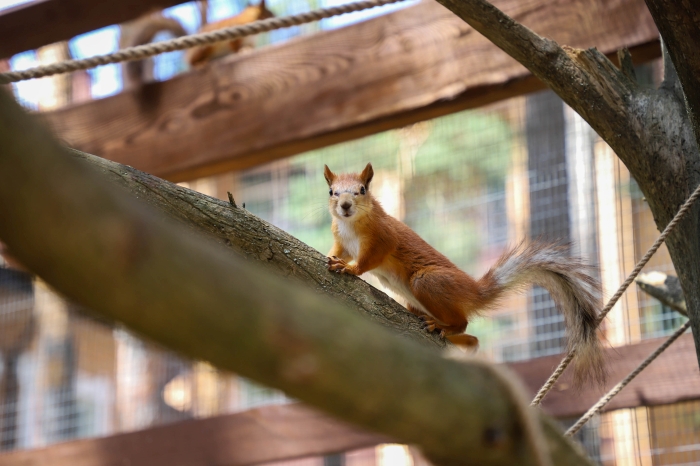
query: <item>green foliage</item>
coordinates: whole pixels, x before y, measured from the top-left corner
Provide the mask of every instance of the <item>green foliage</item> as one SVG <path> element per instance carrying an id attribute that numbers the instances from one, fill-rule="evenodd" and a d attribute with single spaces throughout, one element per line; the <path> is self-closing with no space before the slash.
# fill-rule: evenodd
<path id="1" fill-rule="evenodd" d="M 485 244 L 486 226 L 478 223 L 485 217 L 478 209 L 483 209 L 488 195 L 504 193 L 504 182 L 512 151 L 512 135 L 509 126 L 497 114 L 470 111 L 444 117 L 436 120 L 429 137 L 416 153 L 414 165 L 415 172 L 404 192 L 407 213 L 405 221 L 423 238 L 468 272 L 472 272 L 480 250 Z"/>
<path id="2" fill-rule="evenodd" d="M 486 113 L 479 111 L 468 111 L 447 116 L 436 120 L 428 139 L 418 151 L 415 162 L 415 171 L 417 175 L 431 175 L 440 173 L 444 174 L 457 185 L 461 185 L 460 192 L 484 184 L 502 188 L 504 179 L 511 156 L 512 140 L 511 128 L 495 113 Z M 449 187 L 455 189 L 454 185 Z"/>

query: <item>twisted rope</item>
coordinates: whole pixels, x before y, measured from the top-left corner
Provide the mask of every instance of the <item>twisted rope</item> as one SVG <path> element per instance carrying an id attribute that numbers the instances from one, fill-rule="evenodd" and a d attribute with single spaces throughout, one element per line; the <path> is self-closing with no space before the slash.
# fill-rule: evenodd
<path id="1" fill-rule="evenodd" d="M 165 41 L 122 49 L 114 53 L 77 60 L 70 60 L 20 71 L 0 73 L 0 84 L 5 84 L 70 72 L 89 69 L 109 64 L 142 59 L 165 53 L 249 36 L 273 30 L 285 28 L 317 21 L 323 19 L 400 2 L 406 0 L 363 0 L 356 2 L 338 6 L 314 10 L 296 15 L 262 20 L 243 25 L 226 28 L 212 32 L 189 35 Z"/>
<path id="2" fill-rule="evenodd" d="M 655 254 L 666 238 L 683 218 L 690 209 L 697 198 L 700 197 L 700 184 L 682 206 L 641 260 L 637 264 L 632 272 L 611 298 L 598 316 L 596 326 L 597 328 L 602 321 L 653 255 Z M 574 358 L 576 348 L 573 348 L 561 362 L 539 391 L 531 403 L 531 406 L 538 406 L 554 385 L 558 379 Z"/>
<path id="3" fill-rule="evenodd" d="M 622 381 L 615 386 L 606 394 L 592 407 L 571 427 L 565 433 L 566 436 L 572 436 L 581 429 L 584 424 L 597 413 L 615 396 L 627 385 L 678 338 L 690 328 L 690 321 L 688 321 L 675 332 L 656 350 L 648 357 Z"/>

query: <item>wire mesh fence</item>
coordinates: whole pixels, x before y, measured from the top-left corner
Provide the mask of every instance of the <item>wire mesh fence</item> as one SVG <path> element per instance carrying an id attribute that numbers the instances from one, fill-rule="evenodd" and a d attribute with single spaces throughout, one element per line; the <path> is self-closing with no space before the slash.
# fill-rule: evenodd
<path id="1" fill-rule="evenodd" d="M 606 297 L 610 296 L 659 234 L 642 194 L 623 165 L 586 123 L 551 92 L 541 92 L 309 152 L 252 169 L 184 183 L 191 188 L 225 200 L 229 191 L 251 211 L 325 253 L 332 244 L 323 168 L 326 163 L 336 172 L 358 171 L 369 161 L 376 168 L 372 191 L 389 213 L 403 221 L 468 273 L 478 276 L 484 273 L 506 249 L 529 237 L 568 243 L 571 252 L 598 266 Z M 183 420 L 230 413 L 268 404 L 290 402 L 284 394 L 230 374 L 221 373 L 205 363 L 185 360 L 126 331 L 90 318 L 37 279 L 7 266 L 0 268 L 0 450 L 31 449 L 71 439 L 110 435 Z M 596 416 L 577 435 L 591 457 L 603 465 L 697 465 L 700 429 L 696 400 L 668 405 L 619 409 Z M 545 290 L 536 288 L 523 295 L 509 297 L 499 309 L 471 323 L 469 331 L 481 340 L 481 352 L 495 362 L 523 361 L 564 352 L 566 344 L 565 322 Z M 671 334 L 684 318 L 634 287 L 622 297 L 603 326 L 607 345 L 620 346 Z M 424 464 L 418 454 L 401 445 L 384 445 L 343 454 L 275 463 L 289 465 L 396 465 Z M 122 89 L 116 64 L 81 76 L 82 83 L 53 81 L 55 86 L 71 87 L 72 100 L 110 95 Z M 379 10 L 262 35 L 258 47 L 383 13 Z M 161 81 L 187 69 L 181 53 L 155 58 L 154 78 Z M 48 101 L 29 83 L 14 87 L 26 106 L 37 109 L 55 108 L 70 102 Z M 278 16 L 332 4 L 294 0 L 272 1 L 267 4 Z M 181 19 L 189 33 L 198 28 L 195 3 L 166 10 L 166 14 Z M 221 0 L 208 2 L 211 21 L 240 12 L 242 4 Z M 89 47 L 92 41 L 78 37 L 56 55 L 86 56 L 97 52 Z M 644 270 L 674 271 L 664 246 Z M 658 62 L 638 69 L 638 76 L 652 85 L 659 82 Z M 33 51 L 13 58 L 13 67 L 26 67 L 42 58 Z M 116 28 L 97 31 L 113 39 L 100 54 L 116 48 Z M 371 275 L 362 277 L 381 288 Z M 678 372 L 698 369 L 678 366 Z"/>
<path id="2" fill-rule="evenodd" d="M 688 401 L 669 405 L 623 409 L 602 414 L 591 420 L 576 437 L 584 446 L 588 454 L 602 465 L 670 465 L 681 466 L 698 464 L 700 460 L 700 426 L 697 413 L 698 401 Z"/>

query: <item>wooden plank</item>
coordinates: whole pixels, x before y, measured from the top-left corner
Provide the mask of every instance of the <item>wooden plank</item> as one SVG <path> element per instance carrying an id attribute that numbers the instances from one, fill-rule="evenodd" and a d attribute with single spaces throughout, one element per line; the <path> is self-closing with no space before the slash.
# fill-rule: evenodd
<path id="1" fill-rule="evenodd" d="M 692 334 L 686 334 L 681 337 L 642 372 L 607 405 L 606 411 L 630 407 L 665 405 L 683 401 L 700 399 L 700 374 Z M 607 357 L 609 373 L 608 382 L 604 390 L 589 388 L 578 392 L 573 388 L 571 371 L 565 372 L 560 381 L 547 396 L 542 404 L 543 410 L 555 418 L 563 418 L 579 416 L 587 411 L 601 396 L 624 378 L 667 339 L 659 338 L 645 341 L 639 344 L 607 349 Z M 556 355 L 508 365 L 521 377 L 532 396 L 536 393 L 562 359 L 563 355 Z"/>
<path id="2" fill-rule="evenodd" d="M 389 441 L 386 437 L 364 432 L 297 404 L 278 406 L 269 406 L 240 413 L 198 420 L 191 420 L 103 438 L 81 440 L 63 443 L 40 449 L 0 454 L 0 463 L 4 466 L 37 466 L 50 464 L 54 466 L 174 466 L 247 465 L 308 456 L 315 456 L 351 450 L 375 445 Z"/>
<path id="3" fill-rule="evenodd" d="M 147 86 L 140 94 L 128 93 L 45 115 L 57 135 L 72 146 L 177 182 L 228 170 L 244 168 L 285 156 L 527 92 L 542 86 L 525 69 L 443 7 L 430 0 L 418 5 L 339 30 L 325 32 L 217 62 L 206 69 Z M 642 0 L 556 0 L 498 0 L 497 5 L 538 32 L 576 47 L 596 46 L 608 54 L 623 46 L 636 47 L 647 57 L 658 56 L 658 34 Z"/>
<path id="4" fill-rule="evenodd" d="M 135 18 L 153 9 L 161 9 L 182 3 L 184 0 L 131 0 L 111 1 L 77 0 L 38 0 L 7 9 L 0 12 L 0 57 L 8 57 L 23 51 L 35 49 L 41 46 L 68 39 L 80 34 Z"/>

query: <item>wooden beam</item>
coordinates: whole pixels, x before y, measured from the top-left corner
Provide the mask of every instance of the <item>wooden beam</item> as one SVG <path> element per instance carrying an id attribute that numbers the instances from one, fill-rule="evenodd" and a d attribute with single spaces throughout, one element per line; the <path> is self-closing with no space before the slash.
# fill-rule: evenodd
<path id="1" fill-rule="evenodd" d="M 197 420 L 191 420 L 103 438 L 81 440 L 63 443 L 40 449 L 0 454 L 0 462 L 5 466 L 36 466 L 50 464 L 56 466 L 179 466 L 205 466 L 214 465 L 241 466 L 311 456 L 317 456 L 372 446 L 390 441 L 387 437 L 365 432 L 298 404 L 278 406 L 269 406 L 240 413 Z"/>
<path id="2" fill-rule="evenodd" d="M 447 10 L 431 0 L 406 9 L 342 29 L 320 33 L 244 55 L 220 60 L 203 70 L 185 74 L 168 81 L 147 86 L 138 93 L 128 93 L 47 114 L 46 119 L 60 138 L 74 147 L 176 181 L 257 165 L 271 160 L 532 91 L 542 86 L 520 65 Z M 544 35 L 577 47 L 596 46 L 609 54 L 624 46 L 639 49 L 643 59 L 659 55 L 658 34 L 642 0 L 584 0 L 534 1 L 502 0 L 494 2 L 515 18 Z"/>
<path id="3" fill-rule="evenodd" d="M 37 0 L 32 2 L 7 9 L 0 12 L 0 58 L 9 57 L 17 53 L 38 48 L 44 45 L 69 39 L 77 35 L 103 27 L 127 21 L 152 10 L 161 9 L 182 3 L 184 0 L 132 0 L 110 1 L 72 0 Z"/>
<path id="4" fill-rule="evenodd" d="M 644 370 L 605 407 L 604 411 L 644 406 L 655 406 L 700 399 L 700 371 L 697 364 L 694 341 L 690 333 L 681 337 Z M 659 346 L 667 338 L 659 338 L 645 341 L 639 344 L 607 349 L 607 357 L 609 373 L 608 382 L 604 389 L 587 389 L 578 391 L 573 388 L 571 371 L 567 371 L 544 400 L 542 406 L 545 412 L 556 418 L 566 418 L 582 415 L 605 393 L 625 377 Z M 562 359 L 563 355 L 555 355 L 509 365 L 520 377 L 533 396 Z"/>

